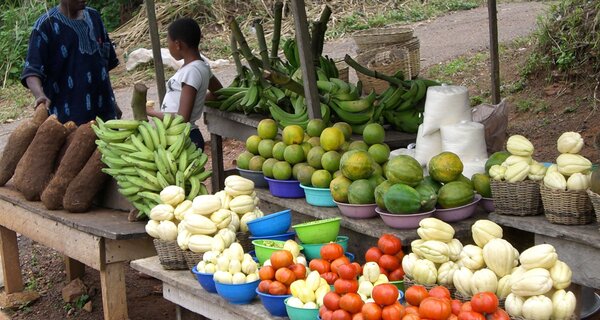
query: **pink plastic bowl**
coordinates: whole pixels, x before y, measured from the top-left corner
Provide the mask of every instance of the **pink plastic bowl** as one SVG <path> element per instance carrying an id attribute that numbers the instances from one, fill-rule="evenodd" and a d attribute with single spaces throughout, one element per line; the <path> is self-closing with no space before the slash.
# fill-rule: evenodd
<path id="1" fill-rule="evenodd" d="M 374 209 L 378 206 L 375 204 L 351 204 L 334 201 L 338 207 L 342 215 L 350 218 L 359 219 L 365 219 L 375 217 L 377 216 L 377 212 Z"/>
<path id="2" fill-rule="evenodd" d="M 411 229 L 418 228 L 421 220 L 430 217 L 434 214 L 435 209 L 431 211 L 421 213 L 409 214 L 392 214 L 376 206 L 376 211 L 381 217 L 385 224 L 393 228 L 402 229 Z"/>
<path id="3" fill-rule="evenodd" d="M 472 216 L 475 212 L 477 207 L 477 203 L 482 199 L 481 195 L 475 193 L 474 199 L 471 203 L 466 205 L 454 208 L 445 209 L 437 208 L 435 212 L 434 217 L 446 222 L 454 222 L 466 219 Z"/>
<path id="4" fill-rule="evenodd" d="M 487 212 L 491 212 L 495 211 L 494 202 L 493 203 L 493 198 L 488 198 L 482 197 L 480 201 L 480 204 L 483 209 Z"/>

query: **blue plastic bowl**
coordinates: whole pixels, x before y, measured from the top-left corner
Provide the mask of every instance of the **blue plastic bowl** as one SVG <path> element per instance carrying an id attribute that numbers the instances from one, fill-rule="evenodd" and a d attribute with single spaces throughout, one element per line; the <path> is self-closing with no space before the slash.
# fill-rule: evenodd
<path id="1" fill-rule="evenodd" d="M 264 177 L 263 172 L 261 171 L 257 171 L 242 169 L 241 169 L 237 167 L 236 168 L 239 172 L 240 176 L 241 176 L 254 182 L 255 187 L 262 188 L 267 188 L 268 184 Z"/>
<path id="2" fill-rule="evenodd" d="M 308 262 L 309 260 L 320 258 L 320 253 L 321 247 L 328 243 L 314 244 L 310 244 L 300 243 L 300 245 L 304 248 L 303 252 Z M 338 236 L 336 239 L 336 243 L 339 243 L 344 249 L 344 253 L 347 249 L 348 241 L 349 238 L 346 236 Z"/>
<path id="3" fill-rule="evenodd" d="M 273 295 L 267 294 L 260 292 L 257 287 L 256 291 L 262 303 L 265 308 L 271 315 L 281 317 L 286 317 L 288 316 L 285 303 L 283 302 L 292 295 Z"/>
<path id="4" fill-rule="evenodd" d="M 256 290 L 260 281 L 260 279 L 249 283 L 239 284 L 225 284 L 215 281 L 216 290 L 219 295 L 230 303 L 235 304 L 247 304 L 251 303 L 256 296 Z"/>
<path id="5" fill-rule="evenodd" d="M 251 256 L 254 261 L 258 263 L 259 261 L 256 255 L 256 254 L 255 250 L 251 250 L 251 251 L 246 252 Z"/>
<path id="6" fill-rule="evenodd" d="M 270 193 L 274 196 L 284 198 L 304 198 L 305 196 L 304 190 L 300 186 L 299 180 L 277 180 L 265 177 L 268 183 Z"/>
<path id="7" fill-rule="evenodd" d="M 267 236 L 251 236 L 248 238 L 252 241 L 253 240 L 261 239 L 270 240 L 277 240 L 281 241 L 294 240 L 296 235 L 295 231 L 291 231 L 289 232 L 277 235 Z"/>
<path id="8" fill-rule="evenodd" d="M 287 209 L 282 211 L 266 215 L 262 217 L 253 220 L 247 223 L 248 228 L 253 237 L 257 238 L 260 237 L 269 236 L 280 235 L 287 232 L 291 225 L 292 220 L 291 209 Z"/>
<path id="9" fill-rule="evenodd" d="M 349 262 L 354 262 L 355 257 L 354 254 L 347 252 L 344 253 L 346 257 L 351 261 Z"/>
<path id="10" fill-rule="evenodd" d="M 311 205 L 315 206 L 324 207 L 335 207 L 336 205 L 332 197 L 331 192 L 329 188 L 317 188 L 313 187 L 305 186 L 301 184 L 300 186 L 304 191 L 306 198 L 306 202 Z"/>
<path id="11" fill-rule="evenodd" d="M 203 273 L 197 271 L 197 267 L 195 265 L 192 269 L 192 273 L 196 276 L 197 281 L 199 282 L 203 289 L 204 289 L 209 292 L 213 293 L 217 293 L 216 287 L 215 286 L 215 282 L 213 278 L 213 274 Z"/>

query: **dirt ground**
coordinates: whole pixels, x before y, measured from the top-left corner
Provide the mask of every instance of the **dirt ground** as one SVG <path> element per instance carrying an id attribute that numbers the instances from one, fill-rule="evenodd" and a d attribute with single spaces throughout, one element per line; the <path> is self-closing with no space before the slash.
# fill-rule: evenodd
<path id="1" fill-rule="evenodd" d="M 600 162 L 600 153 L 592 148 L 592 136 L 599 132 L 598 113 L 592 113 L 593 99 L 590 93 L 594 85 L 586 83 L 572 86 L 567 86 L 559 82 L 547 84 L 540 78 L 531 82 L 522 90 L 513 94 L 505 93 L 511 103 L 509 126 L 509 133 L 520 133 L 530 138 L 536 147 L 535 158 L 541 161 L 551 161 L 558 155 L 554 145 L 557 137 L 564 131 L 580 131 L 587 141 L 583 154 L 595 163 Z M 8 311 L 8 315 L 14 319 L 102 319 L 103 315 L 98 272 L 87 267 L 84 281 L 90 289 L 88 293 L 93 305 L 93 311 L 89 313 L 62 301 L 60 290 L 66 283 L 62 255 L 20 236 L 21 262 L 24 277 L 28 288 L 38 291 L 42 296 L 38 301 L 17 310 Z M 427 68 L 461 55 L 471 55 L 487 48 L 487 12 L 484 7 L 474 10 L 454 13 L 444 17 L 415 25 L 415 33 L 421 38 L 422 74 L 427 75 Z M 175 319 L 175 308 L 173 304 L 163 299 L 160 281 L 147 278 L 128 268 L 126 275 L 129 315 L 131 319 Z M 546 5 L 538 2 L 499 4 L 500 40 L 504 43 L 527 34 L 535 27 L 535 18 Z M 503 82 L 510 83 L 518 79 L 521 64 L 531 50 L 528 45 L 507 48 L 502 57 L 501 72 Z M 453 75 L 453 83 L 467 85 L 470 89 L 471 96 L 480 95 L 490 88 L 486 62 L 480 65 L 469 72 Z M 242 142 L 226 139 L 224 143 L 225 168 L 235 167 L 234 160 L 244 147 Z M 356 51 L 354 42 L 348 38 L 327 43 L 325 51 L 339 56 Z M 215 74 L 227 85 L 233 77 L 233 67 L 223 67 L 215 70 Z M 527 99 L 544 102 L 526 112 L 516 112 L 516 104 Z M 116 90 L 119 105 L 127 105 L 130 100 L 129 87 Z M 156 97 L 156 88 L 150 84 L 149 98 Z M 209 138 L 208 134 L 204 132 L 204 137 Z"/>

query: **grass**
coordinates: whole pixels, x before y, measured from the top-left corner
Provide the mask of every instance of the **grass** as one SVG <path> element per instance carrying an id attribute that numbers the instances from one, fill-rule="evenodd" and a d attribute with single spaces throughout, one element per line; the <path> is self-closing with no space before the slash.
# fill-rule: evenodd
<path id="1" fill-rule="evenodd" d="M 0 96 L 3 98 L 0 101 L 0 123 L 5 123 L 25 117 L 31 113 L 32 109 L 31 107 L 34 101 L 34 99 L 28 89 L 19 84 L 13 84 L 15 85 L 8 86 L 4 88 L 0 88 Z"/>
<path id="2" fill-rule="evenodd" d="M 452 84 L 452 80 L 458 75 L 471 72 L 480 68 L 483 63 L 487 63 L 489 59 L 489 53 L 482 51 L 470 56 L 461 56 L 446 62 L 435 65 L 430 67 L 427 72 L 427 78 L 435 79 L 448 84 Z"/>

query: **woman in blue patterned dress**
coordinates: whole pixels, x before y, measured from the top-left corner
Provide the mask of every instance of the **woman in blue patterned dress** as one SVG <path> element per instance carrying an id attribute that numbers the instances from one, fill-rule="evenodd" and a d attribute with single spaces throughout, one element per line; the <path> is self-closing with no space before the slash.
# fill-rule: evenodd
<path id="1" fill-rule="evenodd" d="M 36 100 L 35 107 L 43 105 L 62 122 L 73 121 L 79 125 L 94 119 L 98 116 L 104 120 L 116 118 L 117 108 L 108 72 L 119 64 L 115 51 L 97 11 L 86 6 L 86 1 L 78 0 L 61 0 L 59 5 L 51 9 L 38 18 L 31 33 L 26 61 L 21 77 L 22 84 L 30 89 Z"/>

